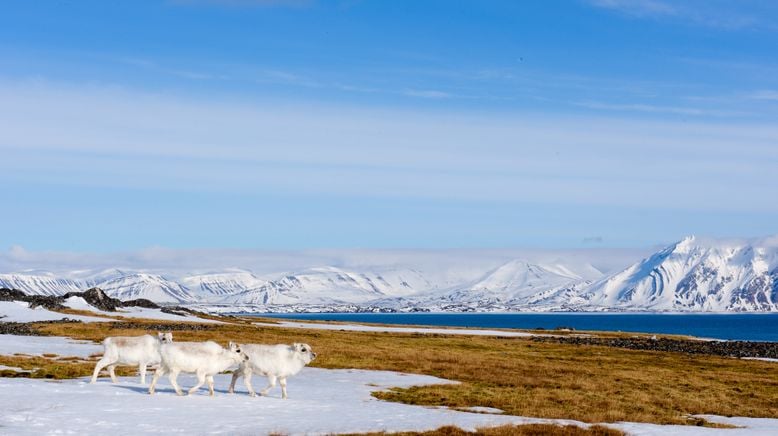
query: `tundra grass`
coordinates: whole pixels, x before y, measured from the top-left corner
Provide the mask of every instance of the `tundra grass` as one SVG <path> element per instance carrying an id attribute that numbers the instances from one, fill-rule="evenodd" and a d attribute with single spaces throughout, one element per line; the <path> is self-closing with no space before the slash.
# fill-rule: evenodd
<path id="1" fill-rule="evenodd" d="M 67 357 L 62 357 L 56 358 L 52 357 L 19 355 L 9 356 L 0 355 L 0 365 L 19 368 L 24 371 L 6 370 L 0 370 L 0 377 L 46 378 L 49 379 L 67 379 L 91 375 L 95 366 L 95 362 L 85 361 L 79 358 Z M 116 367 L 116 374 L 119 376 L 133 375 L 138 372 L 128 367 Z"/>
<path id="2" fill-rule="evenodd" d="M 665 424 L 700 424 L 688 415 L 699 414 L 778 418 L 778 381 L 775 363 L 676 353 L 631 350 L 606 347 L 532 342 L 523 338 L 508 338 L 290 329 L 241 325 L 213 325 L 206 331 L 179 330 L 171 324 L 176 341 L 215 340 L 224 344 L 228 341 L 251 343 L 308 342 L 319 355 L 312 365 L 323 368 L 349 368 L 387 370 L 424 374 L 460 381 L 458 385 L 439 385 L 394 389 L 373 394 L 381 399 L 412 404 L 457 407 L 482 406 L 502 409 L 508 414 L 545 418 L 573 419 L 591 423 L 625 421 Z M 66 324 L 36 324 L 35 328 L 45 334 L 100 341 L 106 336 L 147 334 L 142 328 L 113 328 L 111 323 L 70 323 Z"/>
<path id="3" fill-rule="evenodd" d="M 466 431 L 456 427 L 449 426 L 430 431 L 422 432 L 410 432 L 388 433 L 381 432 L 373 433 L 367 433 L 359 436 L 404 436 L 619 436 L 624 434 L 623 432 L 602 426 L 592 426 L 587 429 L 575 426 L 562 426 L 550 424 L 527 424 L 525 425 L 510 425 L 478 429 L 474 432 Z"/>

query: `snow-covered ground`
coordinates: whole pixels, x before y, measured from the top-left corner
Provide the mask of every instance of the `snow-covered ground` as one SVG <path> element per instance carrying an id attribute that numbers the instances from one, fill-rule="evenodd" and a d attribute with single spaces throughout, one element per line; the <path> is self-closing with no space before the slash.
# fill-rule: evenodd
<path id="1" fill-rule="evenodd" d="M 65 318 L 87 322 L 97 322 L 110 321 L 109 319 L 77 315 L 64 314 L 48 310 L 42 307 L 30 308 L 28 302 L 14 301 L 0 301 L 0 322 L 32 322 L 61 320 Z"/>
<path id="2" fill-rule="evenodd" d="M 63 304 L 69 308 L 88 311 L 113 318 L 106 318 L 58 313 L 41 307 L 31 309 L 28 303 L 19 301 L 0 301 L 0 322 L 34 322 L 60 320 L 67 318 L 84 322 L 98 322 L 115 321 L 117 316 L 128 318 L 139 318 L 169 321 L 211 323 L 221 323 L 220 321 L 205 319 L 190 315 L 182 316 L 162 312 L 157 309 L 134 307 L 123 308 L 115 312 L 102 311 L 90 305 L 82 297 L 71 297 Z"/>
<path id="3" fill-rule="evenodd" d="M 749 360 L 756 360 L 761 361 L 774 362 L 778 363 L 778 359 L 773 358 L 755 357 L 744 357 L 740 359 Z"/>
<path id="4" fill-rule="evenodd" d="M 17 367 L 8 366 L 4 365 L 0 365 L 0 371 L 8 370 L 16 372 L 28 372 L 28 370 L 24 370 L 23 368 Z"/>
<path id="5" fill-rule="evenodd" d="M 119 384 L 113 385 L 104 377 L 95 385 L 89 385 L 86 379 L 51 381 L 35 379 L 0 379 L 0 434 L 45 434 L 49 433 L 96 434 L 154 434 L 175 432 L 201 434 L 219 433 L 236 434 L 263 434 L 274 432 L 293 434 L 326 434 L 348 432 L 424 430 L 452 424 L 466 429 L 507 424 L 545 423 L 587 425 L 576 421 L 539 419 L 497 414 L 500 410 L 480 407 L 470 408 L 474 413 L 438 407 L 423 407 L 380 401 L 369 395 L 374 390 L 418 385 L 453 383 L 436 377 L 380 371 L 352 370 L 331 370 L 307 368 L 289 381 L 290 399 L 281 401 L 278 389 L 271 391 L 270 397 L 249 398 L 240 382 L 235 395 L 225 394 L 230 375 L 216 376 L 217 397 L 209 398 L 205 389 L 190 398 L 177 398 L 165 377 L 160 382 L 157 396 L 148 396 L 146 387 L 138 384 L 135 377 L 122 378 Z M 725 435 L 778 435 L 778 419 L 705 417 L 711 421 L 747 427 L 742 429 L 715 429 L 685 426 L 665 426 L 636 423 L 611 424 L 631 434 L 650 435 L 671 434 L 692 435 L 720 434 Z M 85 357 L 103 351 L 100 345 L 66 338 L 0 335 L 0 355 L 53 353 L 58 355 Z M 193 377 L 181 376 L 182 387 L 194 385 Z"/>
<path id="6" fill-rule="evenodd" d="M 161 381 L 156 395 L 148 396 L 146 387 L 138 384 L 136 378 L 121 378 L 117 386 L 104 379 L 91 386 L 86 378 L 61 381 L 50 381 L 34 379 L 0 379 L 0 433 L 20 435 L 59 434 L 155 434 L 174 433 L 197 434 L 267 434 L 273 432 L 285 434 L 333 434 L 349 432 L 426 430 L 452 424 L 465 429 L 509 424 L 545 423 L 587 425 L 576 421 L 526 418 L 515 416 L 465 412 L 436 407 L 426 407 L 379 401 L 369 394 L 375 390 L 416 385 L 451 383 L 434 377 L 381 371 L 347 370 L 330 370 L 307 368 L 289 382 L 290 399 L 282 400 L 278 390 L 271 391 L 270 397 L 250 398 L 240 383 L 236 394 L 226 394 L 230 375 L 216 375 L 216 396 L 210 399 L 205 388 L 192 397 L 177 397 L 165 379 Z M 610 425 L 633 434 L 648 435 L 672 434 L 687 435 L 775 435 L 778 430 L 778 419 L 761 419 L 706 417 L 712 421 L 748 427 L 739 429 L 716 429 L 687 426 L 665 426 L 635 423 L 621 423 Z M 194 377 L 182 376 L 179 380 L 184 387 L 194 385 Z"/>
<path id="7" fill-rule="evenodd" d="M 119 309 L 115 312 L 102 311 L 92 306 L 85 300 L 81 297 L 69 297 L 64 304 L 65 306 L 73 309 L 84 310 L 107 316 L 119 316 L 127 318 L 139 318 L 172 321 L 178 321 L 210 323 L 221 323 L 220 321 L 205 319 L 190 315 L 184 316 L 161 312 L 159 309 L 155 309 L 136 307 L 127 307 Z"/>
<path id="8" fill-rule="evenodd" d="M 95 353 L 102 353 L 103 349 L 102 345 L 93 343 L 88 341 L 80 341 L 68 338 L 58 337 L 36 336 L 0 335 L 0 355 L 13 355 L 17 353 L 32 355 L 55 354 L 64 357 L 68 357 L 72 356 L 85 358 Z"/>
<path id="9" fill-rule="evenodd" d="M 431 328 L 417 327 L 404 327 L 374 326 L 354 324 L 340 324 L 308 323 L 280 321 L 276 324 L 266 323 L 254 323 L 254 325 L 262 327 L 301 328 L 301 329 L 340 330 L 370 332 L 412 333 L 456 335 L 492 336 L 509 337 L 522 337 L 539 336 L 536 334 L 522 332 L 480 329 Z"/>

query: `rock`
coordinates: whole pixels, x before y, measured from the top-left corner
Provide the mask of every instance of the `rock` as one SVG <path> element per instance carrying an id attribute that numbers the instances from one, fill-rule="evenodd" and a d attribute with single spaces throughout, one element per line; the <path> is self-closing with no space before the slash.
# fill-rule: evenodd
<path id="1" fill-rule="evenodd" d="M 34 323 L 3 322 L 0 322 L 0 334 L 9 334 L 25 336 L 45 336 L 31 327 L 34 324 L 42 324 L 81 323 L 81 321 L 64 318 L 63 320 L 41 321 Z"/>
<path id="2" fill-rule="evenodd" d="M 0 322 L 0 334 L 6 334 L 28 336 L 37 336 L 40 334 L 31 327 L 29 323 L 7 322 Z"/>
<path id="3" fill-rule="evenodd" d="M 532 340 L 538 342 L 551 342 L 578 345 L 590 345 L 605 346 L 638 350 L 669 352 L 676 352 L 692 354 L 701 354 L 740 358 L 745 357 L 778 358 L 778 343 L 772 342 L 730 341 L 707 341 L 658 338 L 617 338 L 561 336 L 557 337 L 533 337 Z"/>
<path id="4" fill-rule="evenodd" d="M 86 291 L 80 292 L 69 292 L 61 296 L 50 296 L 28 295 L 16 289 L 0 288 L 0 301 L 22 301 L 30 303 L 30 307 L 33 308 L 40 306 L 50 310 L 56 310 L 65 309 L 64 303 L 68 298 L 75 297 L 83 298 L 88 304 L 102 311 L 115 312 L 118 308 L 127 307 L 140 307 L 147 308 L 158 309 L 161 307 L 150 300 L 142 299 L 131 300 L 124 302 L 118 299 L 110 297 L 102 290 L 98 288 L 91 288 Z"/>
<path id="5" fill-rule="evenodd" d="M 39 307 L 40 306 L 50 310 L 64 309 L 62 297 L 51 296 L 29 295 L 24 294 L 22 291 L 14 289 L 0 288 L 0 301 L 21 301 L 29 303 L 31 308 Z"/>
<path id="6" fill-rule="evenodd" d="M 161 312 L 181 316 L 193 315 L 195 316 L 202 315 L 206 315 L 204 313 L 200 312 L 194 310 L 179 306 L 169 306 L 161 308 Z"/>
<path id="7" fill-rule="evenodd" d="M 161 307 L 150 300 L 146 299 L 137 299 L 133 300 L 129 300 L 122 303 L 124 307 L 138 307 L 145 308 L 158 309 Z"/>
<path id="8" fill-rule="evenodd" d="M 117 308 L 123 307 L 121 300 L 109 297 L 100 288 L 91 288 L 83 292 L 69 292 L 62 296 L 63 301 L 71 297 L 81 297 L 92 306 L 103 311 L 115 312 Z"/>
<path id="9" fill-rule="evenodd" d="M 141 329 L 149 331 L 211 331 L 220 328 L 220 325 L 211 324 L 189 323 L 168 323 L 162 324 L 129 321 L 125 322 L 111 322 L 109 328 L 117 330 L 136 329 Z"/>
<path id="10" fill-rule="evenodd" d="M 24 299 L 28 296 L 19 290 L 6 288 L 0 288 L 0 301 L 27 301 Z"/>

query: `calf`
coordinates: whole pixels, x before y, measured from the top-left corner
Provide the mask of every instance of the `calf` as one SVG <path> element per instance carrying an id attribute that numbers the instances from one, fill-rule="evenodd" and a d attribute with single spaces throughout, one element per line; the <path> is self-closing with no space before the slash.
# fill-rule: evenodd
<path id="1" fill-rule="evenodd" d="M 206 342 L 188 342 L 164 344 L 160 349 L 161 365 L 154 375 L 149 390 L 149 394 L 155 394 L 155 386 L 160 376 L 168 373 L 171 384 L 178 395 L 183 395 L 176 378 L 180 372 L 197 374 L 198 383 L 188 391 L 189 396 L 197 391 L 207 381 L 210 395 L 214 395 L 214 384 L 213 375 L 223 371 L 234 365 L 238 365 L 250 359 L 244 353 L 239 345 L 230 342 L 227 350 L 211 340 Z"/>
<path id="2" fill-rule="evenodd" d="M 101 359 L 96 364 L 90 383 L 95 383 L 99 373 L 103 368 L 107 367 L 113 383 L 118 382 L 114 370 L 117 365 L 138 365 L 140 374 L 141 384 L 145 384 L 146 369 L 147 365 L 156 365 L 160 363 L 160 345 L 172 342 L 172 333 L 167 333 L 158 333 L 157 337 L 146 335 L 135 337 L 108 337 L 103 341 L 104 353 Z"/>
<path id="3" fill-rule="evenodd" d="M 242 375 L 250 396 L 256 396 L 251 383 L 251 377 L 253 373 L 264 374 L 268 379 L 269 385 L 259 393 L 265 396 L 275 385 L 277 379 L 281 386 L 282 398 L 287 399 L 287 377 L 297 374 L 303 367 L 311 362 L 316 356 L 309 345 L 298 343 L 291 345 L 282 344 L 278 345 L 264 345 L 248 344 L 242 345 L 244 353 L 249 356 L 249 360 L 241 363 L 238 370 L 233 373 L 229 391 L 233 394 L 237 379 Z"/>

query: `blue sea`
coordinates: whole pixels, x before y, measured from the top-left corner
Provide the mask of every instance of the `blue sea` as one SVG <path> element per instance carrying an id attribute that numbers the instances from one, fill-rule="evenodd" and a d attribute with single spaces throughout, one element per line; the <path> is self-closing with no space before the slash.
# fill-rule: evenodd
<path id="1" fill-rule="evenodd" d="M 713 314 L 599 313 L 410 313 L 319 313 L 296 314 L 262 314 L 257 316 L 306 320 L 320 320 L 390 324 L 401 324 L 487 328 L 544 329 L 554 329 L 560 327 L 568 327 L 579 330 L 636 332 L 689 335 L 697 337 L 730 340 L 761 341 L 778 342 L 778 314 Z"/>

